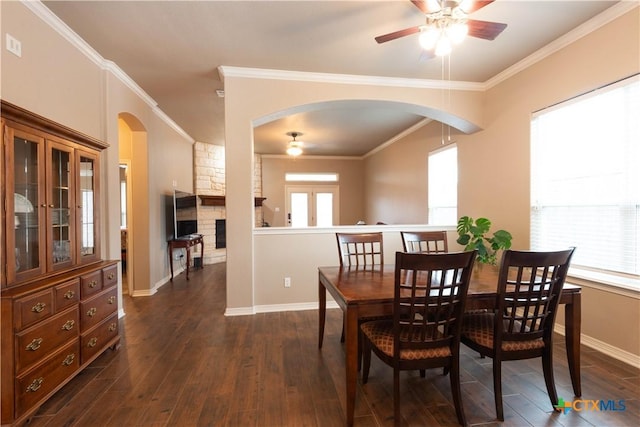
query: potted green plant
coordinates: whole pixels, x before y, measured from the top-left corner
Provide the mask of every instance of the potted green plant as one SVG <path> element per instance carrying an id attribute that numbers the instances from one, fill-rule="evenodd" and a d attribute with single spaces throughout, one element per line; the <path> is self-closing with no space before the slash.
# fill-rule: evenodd
<path id="1" fill-rule="evenodd" d="M 463 216 L 458 220 L 457 227 L 458 236 L 457 243 L 465 246 L 464 250 L 477 250 L 477 261 L 482 264 L 497 265 L 497 250 L 503 250 L 511 248 L 512 235 L 507 231 L 501 229 L 495 232 L 490 237 L 488 234 L 491 227 L 491 220 L 482 217 L 475 220 L 468 216 Z"/>

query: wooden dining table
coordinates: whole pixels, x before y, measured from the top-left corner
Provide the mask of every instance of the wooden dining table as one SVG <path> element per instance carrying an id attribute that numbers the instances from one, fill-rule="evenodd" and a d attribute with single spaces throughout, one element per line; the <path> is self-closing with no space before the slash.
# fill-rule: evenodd
<path id="1" fill-rule="evenodd" d="M 392 315 L 395 265 L 360 267 L 318 267 L 319 283 L 319 337 L 318 346 L 322 349 L 326 314 L 326 295 L 328 290 L 344 313 L 345 325 L 346 411 L 347 425 L 353 425 L 358 369 L 358 320 L 365 317 Z M 580 368 L 581 291 L 581 287 L 565 283 L 559 303 L 564 305 L 565 315 L 565 338 L 569 370 L 575 396 L 581 396 Z M 498 267 L 483 266 L 473 271 L 467 298 L 466 310 L 487 309 L 495 308 L 497 295 Z"/>

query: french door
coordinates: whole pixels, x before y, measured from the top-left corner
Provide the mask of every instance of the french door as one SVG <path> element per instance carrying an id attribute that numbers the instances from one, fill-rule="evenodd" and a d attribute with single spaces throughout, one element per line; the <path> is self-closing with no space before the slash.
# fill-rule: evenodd
<path id="1" fill-rule="evenodd" d="M 297 185 L 293 186 L 285 186 L 286 195 L 287 225 L 293 227 L 309 227 L 313 226 L 322 227 L 329 227 L 339 224 L 339 187 L 336 185 L 310 186 L 312 185 Z"/>

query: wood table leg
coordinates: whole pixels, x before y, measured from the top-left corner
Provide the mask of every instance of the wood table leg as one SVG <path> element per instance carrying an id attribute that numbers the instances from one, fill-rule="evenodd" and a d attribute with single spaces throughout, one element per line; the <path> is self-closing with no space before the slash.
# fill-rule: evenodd
<path id="1" fill-rule="evenodd" d="M 185 250 L 186 252 L 187 257 L 186 270 L 186 280 L 189 280 L 189 268 L 191 261 L 191 251 L 189 246 L 187 246 Z"/>
<path id="2" fill-rule="evenodd" d="M 173 246 L 170 242 L 168 245 L 168 249 L 170 265 L 171 277 L 171 281 L 172 281 L 174 276 L 173 271 Z"/>
<path id="3" fill-rule="evenodd" d="M 581 293 L 574 293 L 571 304 L 565 304 L 565 334 L 568 363 L 572 384 L 575 396 L 581 397 L 580 358 L 581 324 Z"/>
<path id="4" fill-rule="evenodd" d="M 318 294 L 319 305 L 318 309 L 319 317 L 319 326 L 318 349 L 322 348 L 325 325 L 326 315 L 326 290 L 324 286 L 319 279 L 318 289 L 319 295 Z"/>
<path id="5" fill-rule="evenodd" d="M 345 355 L 346 359 L 346 395 L 347 425 L 352 427 L 354 420 L 355 401 L 358 370 L 358 310 L 357 306 L 348 306 L 346 310 L 345 340 L 346 346 L 346 351 Z"/>
<path id="6" fill-rule="evenodd" d="M 202 270 L 204 267 L 204 243 L 202 238 L 199 239 L 201 248 L 200 249 L 200 255 L 201 259 L 200 266 Z"/>

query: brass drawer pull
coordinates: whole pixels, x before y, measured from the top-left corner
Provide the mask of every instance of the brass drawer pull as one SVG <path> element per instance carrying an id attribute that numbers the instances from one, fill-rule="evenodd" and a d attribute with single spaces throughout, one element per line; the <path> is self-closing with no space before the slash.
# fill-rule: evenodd
<path id="1" fill-rule="evenodd" d="M 96 346 L 98 341 L 97 338 L 93 337 L 88 343 L 87 346 L 90 347 L 94 347 Z"/>
<path id="2" fill-rule="evenodd" d="M 109 325 L 108 331 L 110 332 L 114 332 L 117 328 L 117 327 L 116 323 L 113 323 Z"/>
<path id="3" fill-rule="evenodd" d="M 40 313 L 45 309 L 46 305 L 45 303 L 39 302 L 33 306 L 31 311 L 36 313 Z"/>
<path id="4" fill-rule="evenodd" d="M 74 326 L 75 325 L 75 321 L 73 320 L 68 320 L 62 327 L 63 330 L 67 330 L 67 331 L 71 330 Z"/>
<path id="5" fill-rule="evenodd" d="M 62 364 L 66 366 L 70 366 L 73 362 L 75 358 L 75 354 L 70 354 L 66 356 L 66 357 L 62 363 Z"/>
<path id="6" fill-rule="evenodd" d="M 108 299 L 108 304 L 114 304 L 116 300 L 116 297 L 114 296 L 110 296 Z"/>
<path id="7" fill-rule="evenodd" d="M 108 278 L 109 280 L 113 280 L 115 278 L 115 274 L 113 272 L 108 274 Z"/>
<path id="8" fill-rule="evenodd" d="M 75 294 L 75 292 L 71 290 L 69 290 L 64 294 L 64 298 L 68 300 L 70 300 L 74 298 Z"/>
<path id="9" fill-rule="evenodd" d="M 41 345 L 43 341 L 43 338 L 35 338 L 37 339 L 33 339 L 31 343 L 30 343 L 26 346 L 26 350 L 31 351 L 35 351 L 40 348 Z"/>
<path id="10" fill-rule="evenodd" d="M 93 317 L 97 312 L 97 308 L 93 307 L 89 309 L 86 314 L 88 315 L 86 316 Z"/>
<path id="11" fill-rule="evenodd" d="M 34 392 L 38 390 L 41 386 L 44 381 L 44 379 L 43 377 L 39 377 L 41 378 L 34 379 L 32 383 L 27 387 L 26 391 L 29 392 Z"/>
<path id="12" fill-rule="evenodd" d="M 89 282 L 88 286 L 91 288 L 95 288 L 97 286 L 98 282 L 96 280 L 92 280 L 94 281 Z"/>

